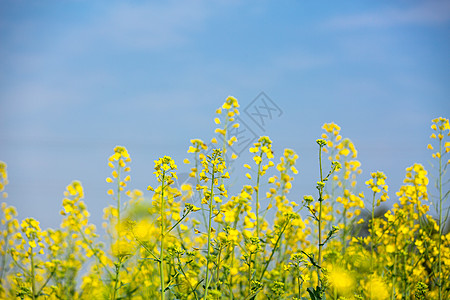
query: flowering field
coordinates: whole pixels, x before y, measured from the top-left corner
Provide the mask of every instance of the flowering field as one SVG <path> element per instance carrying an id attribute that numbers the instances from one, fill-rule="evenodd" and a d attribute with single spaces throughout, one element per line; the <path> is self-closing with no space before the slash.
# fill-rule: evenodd
<path id="1" fill-rule="evenodd" d="M 380 216 L 378 207 L 387 200 L 388 180 L 382 171 L 372 172 L 370 178 L 360 178 L 361 164 L 357 159 L 357 151 L 351 140 L 340 135 L 340 127 L 333 123 L 323 124 L 323 135 L 317 140 L 318 164 L 317 193 L 313 195 L 290 195 L 296 169 L 297 154 L 292 149 L 285 149 L 281 157 L 273 157 L 271 138 L 263 136 L 249 149 L 254 159 L 243 166 L 246 170 L 245 184 L 236 195 L 229 192 L 229 184 L 234 175 L 230 167 L 237 157 L 231 146 L 238 140 L 228 132 L 240 106 L 235 98 L 229 96 L 216 113 L 217 132 L 223 140 L 212 139 L 213 150 L 199 139 L 192 139 L 184 162 L 176 162 L 169 156 L 155 159 L 154 172 L 159 185 L 147 187 L 148 191 L 128 190 L 131 158 L 125 147 L 116 146 L 108 160 L 112 173 L 106 180 L 112 187 L 107 191 L 114 204 L 104 209 L 105 232 L 101 232 L 90 222 L 81 182 L 74 181 L 67 186 L 62 203 L 60 228 L 43 230 L 36 219 L 17 220 L 16 208 L 2 203 L 0 254 L 0 299 L 448 299 L 450 295 L 450 234 L 443 230 L 448 214 L 446 202 L 449 194 L 445 173 L 450 161 L 445 157 L 450 150 L 450 128 L 448 119 L 440 118 L 432 120 L 432 133 L 429 147 L 435 167 L 427 171 L 420 163 L 407 167 L 403 184 L 398 192 L 392 208 Z M 188 164 L 192 184 L 177 185 L 178 163 Z M 0 162 L 0 192 L 7 198 L 7 163 Z M 358 189 L 357 180 L 365 182 L 366 188 Z M 437 209 L 433 214 L 429 211 L 431 205 Z M 431 189 L 436 197 L 428 196 Z"/>

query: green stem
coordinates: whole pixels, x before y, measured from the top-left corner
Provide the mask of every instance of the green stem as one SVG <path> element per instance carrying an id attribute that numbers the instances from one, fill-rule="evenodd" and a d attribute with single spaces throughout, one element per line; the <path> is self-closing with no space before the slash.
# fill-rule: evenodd
<path id="1" fill-rule="evenodd" d="M 392 300 L 395 300 L 395 287 L 397 272 L 396 267 L 397 269 L 397 256 L 396 245 L 397 235 L 395 235 L 394 245 L 395 249 L 394 256 L 393 276 L 392 277 L 392 294 L 391 296 Z"/>
<path id="2" fill-rule="evenodd" d="M 318 262 L 319 268 L 317 268 L 318 284 L 318 286 L 321 286 L 321 275 L 322 255 L 322 246 L 323 248 L 322 241 L 322 207 L 323 197 L 322 199 L 323 188 L 319 188 L 319 207 L 318 228 Z M 319 146 L 319 160 L 320 178 L 320 182 L 323 182 L 322 163 L 321 155 L 322 151 L 322 146 Z"/>
<path id="3" fill-rule="evenodd" d="M 402 255 L 403 261 L 403 277 L 402 275 L 403 283 L 403 295 L 402 299 L 407 299 L 410 297 L 407 297 L 408 293 L 408 284 L 406 276 L 407 276 L 406 267 L 407 263 L 406 259 L 406 255 L 404 254 Z"/>
<path id="4" fill-rule="evenodd" d="M 225 156 L 226 152 L 227 144 L 228 122 L 228 117 L 229 109 L 227 109 L 225 121 L 224 128 L 225 133 L 223 137 L 223 146 L 222 151 L 224 156 L 227 157 Z"/>
<path id="5" fill-rule="evenodd" d="M 258 166 L 258 170 L 256 187 L 256 226 L 257 236 L 258 240 L 260 236 L 259 227 L 260 229 L 259 222 L 259 190 L 260 174 L 260 170 L 261 162 L 259 162 Z M 261 155 L 262 157 L 262 153 L 261 151 Z"/>
<path id="6" fill-rule="evenodd" d="M 117 179 L 117 208 L 118 220 L 118 224 L 117 231 L 119 237 L 120 223 L 120 191 L 121 193 L 120 188 L 120 174 L 121 168 L 118 164 L 117 169 L 118 176 Z"/>
<path id="7" fill-rule="evenodd" d="M 217 264 L 216 275 L 217 281 L 219 281 L 220 275 L 219 273 L 220 269 L 220 261 L 221 263 L 220 257 L 222 252 L 222 248 L 220 248 L 218 252 L 217 259 Z M 219 286 L 220 288 L 220 285 Z"/>
<path id="8" fill-rule="evenodd" d="M 185 279 L 191 290 L 191 293 L 193 293 L 196 300 L 197 298 L 198 300 L 197 293 L 195 291 L 195 289 L 190 282 L 189 279 L 184 271 L 183 267 L 181 263 L 180 257 L 178 256 L 177 256 L 179 268 L 185 278 Z"/>
<path id="9" fill-rule="evenodd" d="M 252 254 L 252 252 L 249 253 L 248 266 L 248 284 L 249 294 L 251 294 L 251 276 L 252 278 L 251 273 L 252 269 L 251 268 L 251 264 L 252 258 L 251 260 Z"/>
<path id="10" fill-rule="evenodd" d="M 318 283 L 319 287 L 321 285 L 320 280 L 321 276 L 321 272 L 322 254 L 322 248 L 323 246 L 321 241 L 322 239 L 322 201 L 323 200 L 319 199 L 319 211 L 318 230 L 319 230 L 318 235 L 319 250 L 318 255 L 318 265 L 321 267 L 317 268 L 318 279 Z"/>
<path id="11" fill-rule="evenodd" d="M 372 203 L 371 220 L 371 244 L 370 249 L 371 253 L 370 264 L 370 270 L 372 274 L 373 272 L 373 265 L 374 247 L 375 238 L 374 235 L 374 220 L 375 200 L 376 192 L 374 192 L 373 195 Z"/>
<path id="12" fill-rule="evenodd" d="M 77 229 L 86 245 L 88 245 L 88 246 L 95 256 L 100 264 L 104 267 L 104 269 L 108 272 L 109 276 L 112 276 L 111 272 L 108 268 L 102 261 L 99 256 L 96 249 L 92 246 L 92 242 L 88 240 L 81 228 L 78 226 L 77 225 Z"/>
<path id="13" fill-rule="evenodd" d="M 40 295 L 42 291 L 48 283 L 55 273 L 56 272 L 56 268 L 54 268 L 50 274 L 48 276 L 46 280 L 41 287 L 37 293 L 37 295 Z"/>
<path id="14" fill-rule="evenodd" d="M 24 274 L 25 276 L 25 274 L 31 276 L 31 272 L 30 274 L 28 270 L 27 270 L 21 265 L 19 263 L 15 258 L 13 254 L 10 252 L 12 260 L 13 260 L 14 265 L 20 269 Z"/>
<path id="15" fill-rule="evenodd" d="M 134 231 L 131 232 L 136 241 L 152 256 L 155 260 L 159 262 L 159 258 L 150 250 L 148 246 L 144 243 L 135 235 Z"/>
<path id="16" fill-rule="evenodd" d="M 195 154 L 195 162 L 196 176 L 196 180 L 197 186 L 200 185 L 200 180 L 198 174 L 199 174 L 198 169 L 199 165 L 198 160 L 198 156 L 199 155 Z M 205 225 L 207 222 L 206 216 L 204 211 L 203 203 L 201 203 L 201 211 L 204 223 Z M 198 195 L 200 200 L 202 198 L 201 191 L 202 190 L 198 190 Z"/>
<path id="17" fill-rule="evenodd" d="M 187 210 L 179 220 L 172 226 L 171 227 L 165 234 L 166 235 L 170 233 L 177 225 L 183 221 L 192 210 L 190 209 L 188 210 Z"/>
<path id="18" fill-rule="evenodd" d="M 210 258 L 211 250 L 210 252 L 211 244 L 211 228 L 212 218 L 213 202 L 214 194 L 213 196 L 214 181 L 215 179 L 214 174 L 214 166 L 213 166 L 211 182 L 210 194 L 209 203 L 209 211 L 208 230 L 207 255 L 206 276 L 205 290 L 204 299 L 206 300 L 207 298 L 208 291 L 210 279 L 209 276 L 209 268 Z"/>
<path id="19" fill-rule="evenodd" d="M 119 263 L 116 264 L 116 270 L 115 274 L 114 283 L 113 295 L 112 299 L 115 300 L 117 295 L 116 296 L 117 291 L 117 287 L 119 280 L 119 276 L 121 265 L 122 260 L 123 259 L 119 258 Z"/>
<path id="20" fill-rule="evenodd" d="M 5 271 L 6 263 L 6 256 L 9 239 L 9 234 L 7 234 L 4 241 L 4 247 L 3 252 L 4 250 L 5 255 L 2 256 L 2 262 L 0 272 L 0 285 L 3 285 L 3 279 Z M 9 221 L 6 225 L 6 229 L 8 227 L 9 223 Z"/>
<path id="21" fill-rule="evenodd" d="M 232 251 L 231 251 L 227 254 L 231 255 L 231 259 L 230 270 L 234 267 L 235 246 L 233 244 L 232 249 Z M 239 213 L 241 209 L 242 205 L 243 204 L 239 204 L 238 207 L 234 223 L 232 228 L 236 228 L 238 221 Z M 230 289 L 231 291 L 231 286 L 233 286 L 233 276 L 230 276 L 229 279 L 229 283 Z M 228 258 L 227 256 L 226 259 Z"/>
<path id="22" fill-rule="evenodd" d="M 36 299 L 35 282 L 35 274 L 34 257 L 33 249 L 30 245 L 30 256 L 31 268 L 31 272 L 32 290 L 32 299 L 34 300 Z"/>
<path id="23" fill-rule="evenodd" d="M 121 225 L 120 212 L 121 208 L 120 203 L 121 190 L 120 183 L 121 168 L 119 164 L 117 166 L 117 174 L 118 172 L 117 181 L 117 216 L 118 216 L 116 232 L 117 236 L 117 240 L 119 240 L 120 236 L 120 229 Z M 118 283 L 120 274 L 119 275 L 120 268 L 120 264 L 118 268 L 116 267 L 115 281 L 114 285 L 113 296 L 113 300 L 117 299 L 116 298 L 116 294 L 117 284 Z M 119 257 L 119 264 L 121 263 L 120 260 L 121 260 Z"/>
<path id="24" fill-rule="evenodd" d="M 289 224 L 290 220 L 291 219 L 287 219 L 285 224 L 278 237 L 270 256 L 268 260 L 266 261 L 265 266 L 260 277 L 259 281 L 262 282 L 263 277 L 273 257 L 273 256 L 277 249 L 278 245 L 279 242 L 284 232 Z"/>
<path id="25" fill-rule="evenodd" d="M 162 178 L 161 183 L 162 181 L 161 190 L 161 197 L 160 214 L 161 222 L 160 253 L 159 263 L 160 267 L 160 277 L 161 291 L 160 296 L 161 300 L 165 300 L 165 296 L 164 265 L 164 250 L 165 226 L 164 222 L 165 216 L 164 190 L 165 176 L 165 172 L 164 170 L 162 174 Z"/>
<path id="26" fill-rule="evenodd" d="M 442 221 L 442 204 L 443 200 L 442 193 L 442 161 L 441 157 L 442 151 L 442 141 L 440 138 L 439 143 L 439 179 L 438 177 L 439 183 L 439 227 L 438 240 L 439 238 L 438 245 L 438 268 L 439 278 L 438 282 L 439 282 L 438 286 L 439 290 L 439 300 L 442 300 L 442 269 L 441 250 L 442 232 L 443 234 Z"/>
<path id="27" fill-rule="evenodd" d="M 256 204 L 255 202 L 256 208 L 256 232 L 258 240 L 258 244 L 259 244 L 260 232 L 260 227 L 259 208 L 259 200 L 260 176 L 260 172 L 261 162 L 259 162 L 258 166 L 258 170 L 256 186 Z M 256 251 L 255 256 L 255 270 L 256 270 L 258 263 L 258 256 Z M 260 157 L 262 157 L 262 153 L 261 151 Z"/>
<path id="28" fill-rule="evenodd" d="M 346 241 L 347 231 L 347 220 L 346 216 L 347 214 L 347 210 L 345 207 L 343 213 L 343 218 L 344 226 L 342 238 L 342 244 L 343 250 L 342 248 L 342 252 L 344 255 L 346 251 L 346 247 L 347 243 Z"/>

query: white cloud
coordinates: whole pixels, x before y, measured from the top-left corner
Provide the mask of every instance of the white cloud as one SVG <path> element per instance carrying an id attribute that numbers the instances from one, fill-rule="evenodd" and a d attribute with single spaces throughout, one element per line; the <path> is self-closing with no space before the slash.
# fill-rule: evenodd
<path id="1" fill-rule="evenodd" d="M 169 1 L 171 2 L 149 3 L 145 2 L 140 4 L 126 2 L 108 6 L 102 15 L 79 28 L 66 38 L 67 43 L 72 43 L 75 48 L 83 49 L 86 47 L 90 49 L 96 46 L 100 43 L 117 47 L 118 45 L 126 49 L 149 50 L 157 50 L 176 45 L 182 45 L 189 42 L 189 34 L 202 29 L 208 13 L 206 6 L 203 1 Z"/>
<path id="2" fill-rule="evenodd" d="M 192 2 L 173 2 L 166 6 L 161 6 L 145 4 L 140 6 L 125 4 L 114 8 L 111 12 L 109 19 L 105 20 L 105 26 L 112 38 L 119 42 L 130 46 L 150 48 L 187 42 L 185 34 L 194 28 L 199 28 L 206 14 L 205 8 L 199 0 Z"/>
<path id="3" fill-rule="evenodd" d="M 40 82 L 27 82 L 16 87 L 8 89 L 7 93 L 2 93 L 3 104 L 8 107 L 11 111 L 15 113 L 19 112 L 27 114 L 34 113 L 42 113 L 51 110 L 53 110 L 58 103 L 67 102 L 74 100 L 70 94 L 63 90 L 54 87 L 46 86 Z"/>
<path id="4" fill-rule="evenodd" d="M 31 41 L 26 51 L 4 51 L 3 59 L 11 69 L 25 77 L 19 81 L 11 81 L 5 77 L 5 82 L 11 82 L 0 94 L 0 104 L 15 112 L 20 111 L 26 113 L 48 112 L 55 111 L 55 107 L 62 106 L 68 103 L 85 104 L 90 101 L 88 93 L 96 90 L 95 86 L 118 84 L 117 78 L 106 70 L 96 69 L 85 72 L 77 72 L 79 64 L 86 64 L 85 57 L 81 54 L 112 48 L 125 51 L 134 50 L 160 50 L 176 45 L 182 45 L 189 42 L 190 33 L 203 29 L 204 22 L 208 14 L 206 5 L 204 1 L 171 1 L 167 2 L 141 2 L 137 3 L 119 2 L 110 3 L 99 10 L 97 17 L 72 25 L 59 33 L 47 38 L 46 42 L 50 46 L 36 47 L 31 42 L 36 43 L 40 36 L 33 35 L 34 31 L 24 30 L 22 26 L 13 23 L 9 24 L 12 36 L 20 35 L 24 40 Z M 45 26 L 42 31 L 49 31 Z M 71 72 L 72 67 L 76 72 Z"/>
<path id="5" fill-rule="evenodd" d="M 326 23 L 326 28 L 345 29 L 376 27 L 389 27 L 403 25 L 431 25 L 438 24 L 450 21 L 450 1 L 438 0 L 436 1 L 424 1 L 414 6 L 408 7 L 401 7 L 387 9 L 376 12 L 367 13 L 355 15 L 342 16 L 332 19 Z"/>

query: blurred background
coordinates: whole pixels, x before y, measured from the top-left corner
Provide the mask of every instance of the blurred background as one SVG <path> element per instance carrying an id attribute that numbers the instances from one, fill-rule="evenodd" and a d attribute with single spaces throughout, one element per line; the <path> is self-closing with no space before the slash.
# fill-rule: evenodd
<path id="1" fill-rule="evenodd" d="M 274 141 L 276 163 L 285 148 L 293 148 L 299 156 L 298 169 L 290 199 L 298 201 L 305 194 L 316 194 L 315 186 L 318 176 L 316 139 L 321 136 L 323 122 L 334 122 L 341 126 L 341 133 L 355 144 L 363 171 L 359 181 L 362 191 L 371 171 L 385 171 L 392 203 L 405 175 L 405 168 L 418 161 L 430 171 L 431 151 L 425 148 L 429 142 L 431 119 L 442 116 L 448 118 L 450 110 L 450 1 L 346 1 L 334 6 L 325 1 L 21 1 L 4 0 L 0 2 L 0 159 L 8 164 L 9 182 L 7 203 L 17 207 L 20 218 L 36 217 L 43 227 L 57 227 L 61 219 L 59 213 L 65 187 L 73 180 L 80 180 L 85 188 L 86 202 L 94 223 L 100 225 L 104 207 L 116 203 L 105 193 L 110 186 L 105 180 L 111 170 L 106 163 L 116 144 L 126 146 L 132 158 L 130 188 L 145 190 L 148 184 L 154 184 L 153 161 L 162 155 L 170 155 L 178 162 L 180 173 L 189 171 L 183 163 L 191 138 L 200 138 L 207 142 L 215 135 L 214 113 L 230 94 L 241 103 L 241 119 L 256 136 L 267 135 Z M 261 94 L 279 109 L 260 127 L 252 118 L 251 111 Z M 237 186 L 248 183 L 241 170 L 243 164 L 253 162 L 245 150 L 235 162 Z"/>

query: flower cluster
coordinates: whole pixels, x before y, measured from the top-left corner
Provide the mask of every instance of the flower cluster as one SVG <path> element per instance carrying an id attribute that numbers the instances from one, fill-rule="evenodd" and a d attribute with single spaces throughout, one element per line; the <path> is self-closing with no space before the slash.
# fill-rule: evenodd
<path id="1" fill-rule="evenodd" d="M 0 217 L 0 299 L 183 299 L 339 299 L 447 299 L 450 295 L 450 235 L 446 230 L 448 188 L 446 174 L 450 127 L 447 119 L 437 118 L 432 121 L 432 155 L 436 170 L 428 169 L 417 163 L 408 167 L 402 184 L 389 208 L 387 178 L 383 172 L 372 172 L 366 183 L 372 197 L 365 197 L 358 183 L 362 173 L 357 151 L 350 139 L 341 137 L 341 128 L 332 122 L 323 125 L 324 132 L 316 142 L 318 146 L 319 176 L 314 181 L 317 194 L 304 196 L 301 202 L 293 191 L 294 178 L 299 172 L 296 166 L 299 156 L 291 149 L 285 149 L 276 163 L 272 141 L 264 135 L 248 149 L 253 156 L 244 165 L 244 183 L 228 178 L 236 178 L 227 160 L 226 151 L 237 139 L 230 136 L 239 106 L 235 98 L 228 97 L 214 122 L 225 126 L 216 130 L 224 139 L 223 148 L 213 149 L 199 139 L 192 139 L 188 151 L 191 161 L 184 159 L 189 177 L 183 184 L 178 178 L 179 167 L 170 156 L 164 156 L 154 161 L 155 184 L 147 186 L 148 194 L 137 189 L 125 191 L 130 178 L 130 156 L 125 147 L 117 146 L 107 162 L 113 171 L 106 181 L 115 186 L 107 191 L 118 204 L 105 209 L 104 237 L 90 221 L 86 194 L 80 181 L 72 181 L 65 189 L 60 212 L 61 224 L 55 229 L 42 230 L 39 222 L 30 216 L 19 221 L 15 208 L 2 202 Z M 5 198 L 8 181 L 6 164 L 0 161 L 0 192 Z M 435 207 L 437 213 L 430 213 L 430 206 Z"/>
<path id="2" fill-rule="evenodd" d="M 2 161 L 0 161 L 0 193 L 1 193 L 3 198 L 7 198 L 7 194 L 8 193 L 4 192 L 5 187 L 8 183 L 7 172 L 7 164 Z"/>
<path id="3" fill-rule="evenodd" d="M 365 183 L 372 191 L 374 196 L 373 203 L 376 203 L 376 206 L 380 206 L 381 203 L 386 201 L 390 197 L 387 195 L 388 189 L 388 187 L 385 181 L 386 180 L 386 176 L 383 172 L 379 171 L 371 173 L 372 178 L 366 181 Z M 375 198 L 376 194 L 379 194 L 377 193 L 381 193 L 380 197 L 376 199 Z"/>
<path id="4" fill-rule="evenodd" d="M 112 174 L 111 172 L 112 178 L 107 176 L 106 181 L 109 183 L 117 182 L 117 195 L 127 186 L 127 182 L 130 180 L 130 176 L 128 174 L 122 181 L 121 176 L 121 172 L 130 172 L 130 167 L 126 167 L 126 162 L 130 162 L 131 159 L 126 148 L 121 146 L 116 146 L 114 149 L 114 154 L 109 157 L 108 161 L 108 166 L 113 169 Z M 114 195 L 114 190 L 109 188 L 108 193 L 110 195 Z"/>
<path id="5" fill-rule="evenodd" d="M 221 107 L 216 110 L 216 114 L 218 115 L 214 120 L 215 124 L 219 125 L 223 123 L 223 128 L 216 128 L 214 133 L 219 133 L 223 141 L 222 150 L 224 156 L 227 152 L 227 148 L 232 146 L 237 141 L 237 137 L 234 135 L 229 137 L 230 129 L 239 128 L 240 124 L 235 122 L 236 115 L 239 115 L 239 105 L 237 99 L 232 96 L 228 96 L 226 100 Z M 210 141 L 214 144 L 217 144 L 218 142 L 216 138 L 214 138 Z M 231 157 L 231 158 L 236 160 L 237 156 L 234 152 Z"/>

